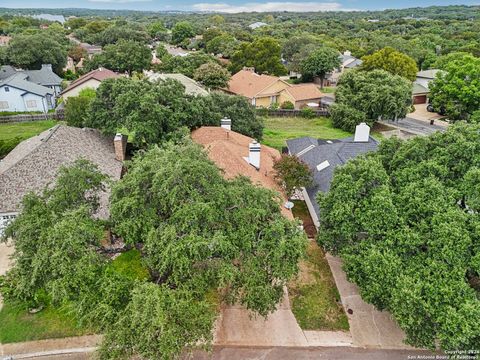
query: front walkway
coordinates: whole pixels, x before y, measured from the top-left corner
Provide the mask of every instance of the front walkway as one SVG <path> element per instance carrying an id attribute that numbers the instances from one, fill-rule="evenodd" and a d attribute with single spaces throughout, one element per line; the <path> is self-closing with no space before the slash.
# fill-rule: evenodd
<path id="1" fill-rule="evenodd" d="M 347 280 L 346 274 L 343 270 L 341 260 L 327 253 L 326 257 L 329 264 L 339 292 L 343 306 L 348 317 L 350 327 L 350 331 L 353 339 L 353 346 L 371 348 L 398 349 L 416 349 L 403 343 L 405 335 L 392 317 L 389 312 L 376 310 L 374 306 L 365 302 L 361 297 L 358 287 Z M 351 315 L 348 310 L 351 310 Z"/>

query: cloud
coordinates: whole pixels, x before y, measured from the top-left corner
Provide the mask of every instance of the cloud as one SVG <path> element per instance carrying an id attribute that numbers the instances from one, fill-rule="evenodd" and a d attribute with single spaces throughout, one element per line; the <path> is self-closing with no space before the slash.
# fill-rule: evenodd
<path id="1" fill-rule="evenodd" d="M 194 10 L 201 11 L 208 11 L 229 13 L 252 12 L 277 12 L 281 11 L 298 12 L 336 11 L 352 11 L 355 9 L 344 9 L 340 3 L 330 2 L 267 2 L 265 3 L 246 3 L 242 5 L 234 5 L 223 3 L 197 3 L 192 6 Z"/>
<path id="2" fill-rule="evenodd" d="M 145 2 L 149 2 L 153 0 L 87 0 L 88 2 L 97 3 L 105 3 L 116 4 L 134 3 Z"/>

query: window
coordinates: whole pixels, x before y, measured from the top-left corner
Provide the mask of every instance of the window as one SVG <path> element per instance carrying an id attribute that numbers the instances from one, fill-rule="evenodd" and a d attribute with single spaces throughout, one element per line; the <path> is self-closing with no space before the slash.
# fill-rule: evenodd
<path id="1" fill-rule="evenodd" d="M 0 101 L 0 109 L 8 109 L 9 107 L 8 101 Z"/>
<path id="2" fill-rule="evenodd" d="M 36 100 L 27 100 L 26 102 L 26 106 L 29 108 L 35 108 L 37 107 L 37 103 Z"/>
<path id="3" fill-rule="evenodd" d="M 5 92 L 9 92 L 9 87 L 6 86 L 4 89 L 5 89 Z"/>

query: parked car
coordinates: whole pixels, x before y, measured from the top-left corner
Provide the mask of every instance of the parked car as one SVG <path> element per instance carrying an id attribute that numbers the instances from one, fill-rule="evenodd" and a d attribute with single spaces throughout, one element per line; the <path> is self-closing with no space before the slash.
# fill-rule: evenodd
<path id="1" fill-rule="evenodd" d="M 429 103 L 426 108 L 428 112 L 436 112 L 441 115 L 446 115 L 446 110 L 444 106 L 440 106 L 440 108 L 439 109 L 435 109 L 431 103 Z"/>

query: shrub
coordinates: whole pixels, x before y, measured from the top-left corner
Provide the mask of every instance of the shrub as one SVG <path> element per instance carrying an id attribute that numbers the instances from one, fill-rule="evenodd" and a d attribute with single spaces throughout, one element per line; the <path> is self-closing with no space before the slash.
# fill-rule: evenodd
<path id="1" fill-rule="evenodd" d="M 349 132 L 354 132 L 356 125 L 362 122 L 366 122 L 370 126 L 372 125 L 372 121 L 367 121 L 365 113 L 361 111 L 344 104 L 333 104 L 330 108 L 330 113 L 332 121 L 334 127 L 342 129 Z"/>
<path id="2" fill-rule="evenodd" d="M 294 109 L 294 105 L 293 103 L 289 101 L 286 101 L 282 103 L 280 107 L 282 108 L 280 109 L 285 109 L 292 110 Z"/>
<path id="3" fill-rule="evenodd" d="M 316 114 L 315 113 L 311 108 L 306 107 L 302 109 L 301 110 L 301 117 L 305 118 L 310 119 L 314 118 Z"/>
<path id="4" fill-rule="evenodd" d="M 271 104 L 270 103 L 269 110 L 278 110 L 280 106 L 279 105 L 277 102 L 275 102 Z"/>

